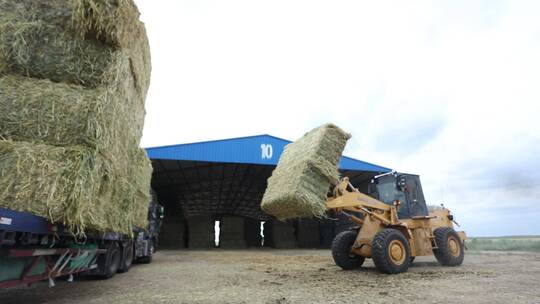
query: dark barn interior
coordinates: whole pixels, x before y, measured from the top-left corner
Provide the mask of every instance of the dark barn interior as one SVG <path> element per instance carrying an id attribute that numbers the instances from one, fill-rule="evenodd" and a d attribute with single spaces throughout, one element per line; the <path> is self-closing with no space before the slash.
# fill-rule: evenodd
<path id="1" fill-rule="evenodd" d="M 316 219 L 302 219 L 285 222 L 281 222 L 262 212 L 259 206 L 269 178 L 287 141 L 265 135 L 261 136 L 210 142 L 147 149 L 154 168 L 152 187 L 156 191 L 159 202 L 166 208 L 159 243 L 160 248 L 179 249 L 183 248 L 202 249 L 217 247 L 224 248 L 246 248 L 259 247 L 284 248 L 328 248 L 335 234 L 347 228 L 349 223 L 346 219 L 332 218 L 322 220 Z M 389 169 L 355 160 L 349 159 L 370 170 L 353 170 L 356 168 L 341 168 L 342 176 L 348 176 L 354 185 L 364 191 L 367 185 L 374 175 L 387 171 Z M 256 141 L 271 142 L 273 148 L 272 159 L 265 159 L 259 162 L 256 158 L 244 160 L 237 156 L 244 154 L 250 157 L 249 152 L 260 154 L 260 150 L 249 148 L 261 145 Z"/>

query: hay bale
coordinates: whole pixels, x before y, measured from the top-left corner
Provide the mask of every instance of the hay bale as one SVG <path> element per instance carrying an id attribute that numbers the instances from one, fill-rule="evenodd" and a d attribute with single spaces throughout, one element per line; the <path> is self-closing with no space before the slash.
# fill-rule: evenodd
<path id="1" fill-rule="evenodd" d="M 104 168 L 92 151 L 83 147 L 73 147 L 67 148 L 44 145 L 36 145 L 32 143 L 7 141 L 0 141 L 0 199 L 3 207 L 15 210 L 24 211 L 47 217 L 53 221 L 65 223 L 72 229 L 86 228 L 89 208 L 96 203 L 94 199 L 99 190 L 100 171 Z M 96 219 L 103 218 L 97 214 Z M 100 226 L 100 222 L 93 225 Z M 101 212 L 101 208 L 95 211 Z"/>
<path id="2" fill-rule="evenodd" d="M 119 54 L 119 60 L 124 63 L 118 73 L 118 80 L 108 86 L 102 86 L 96 89 L 87 89 L 82 86 L 62 83 L 56 83 L 49 80 L 24 77 L 17 75 L 7 75 L 0 78 L 0 136 L 5 139 L 20 141 L 30 141 L 58 146 L 81 145 L 97 149 L 111 158 L 121 162 L 127 160 L 125 153 L 129 148 L 138 146 L 142 132 L 145 112 L 143 99 L 135 92 L 132 77 L 123 78 L 129 73 L 129 60 Z"/>
<path id="3" fill-rule="evenodd" d="M 338 165 L 341 155 L 350 136 L 338 127 L 332 124 L 326 124 L 312 130 L 296 141 L 286 146 L 276 168 L 268 180 L 268 186 L 264 194 L 261 205 L 262 210 L 281 220 L 300 217 L 323 217 L 325 213 L 325 207 L 326 195 L 332 183 L 336 182 L 339 176 Z"/>
<path id="4" fill-rule="evenodd" d="M 67 29 L 78 33 L 81 38 L 87 37 L 120 47 L 124 47 L 130 44 L 133 37 L 137 35 L 142 23 L 139 20 L 140 13 L 132 0 L 49 0 L 45 1 L 25 0 L 2 0 L 0 3 L 0 9 L 8 11 L 15 12 L 43 20 L 51 24 L 65 27 Z"/>
<path id="5" fill-rule="evenodd" d="M 134 225 L 144 227 L 147 222 L 146 214 L 149 200 L 147 183 L 149 183 L 149 164 L 142 148 L 132 152 L 137 155 L 132 161 L 132 176 L 118 175 L 114 170 L 110 170 L 109 160 L 98 154 L 92 149 L 80 146 L 60 147 L 24 142 L 0 141 L 0 200 L 2 207 L 20 211 L 24 211 L 48 218 L 53 222 L 65 224 L 73 233 L 80 234 L 89 229 L 101 231 L 112 231 L 129 233 Z"/>
<path id="6" fill-rule="evenodd" d="M 0 206 L 16 210 L 26 211 L 48 218 L 51 222 L 64 224 L 74 233 L 83 235 L 86 230 L 111 231 L 130 233 L 133 226 L 146 227 L 150 181 L 152 167 L 144 150 L 138 148 L 143 126 L 145 98 L 150 79 L 150 52 L 144 26 L 138 19 L 139 14 L 132 0 L 58 0 L 44 1 L 22 0 L 0 0 L 0 190 Z"/>
<path id="7" fill-rule="evenodd" d="M 142 131 L 145 111 L 143 99 L 135 92 L 132 77 L 124 78 L 129 75 L 129 60 L 119 54 L 118 60 L 124 64 L 118 65 L 118 80 L 107 86 L 102 86 L 96 89 L 88 89 L 78 85 L 58 83 L 45 79 L 30 78 L 12 74 L 0 77 L 0 135 L 6 139 L 25 141 L 32 141 L 54 145 L 85 145 L 91 147 L 101 148 L 110 147 L 118 143 L 129 140 L 131 146 L 138 146 Z"/>
<path id="8" fill-rule="evenodd" d="M 132 71 L 139 94 L 144 97 L 148 89 L 151 66 L 149 46 L 144 26 L 138 19 L 139 14 L 132 2 L 126 0 L 112 1 L 73 0 L 38 2 L 28 0 L 20 1 L 0 0 L 0 74 L 14 73 L 37 78 L 46 78 L 56 82 L 63 82 L 82 85 L 86 87 L 94 88 L 100 85 L 111 83 L 117 71 L 115 63 L 116 51 L 120 50 L 129 57 Z"/>

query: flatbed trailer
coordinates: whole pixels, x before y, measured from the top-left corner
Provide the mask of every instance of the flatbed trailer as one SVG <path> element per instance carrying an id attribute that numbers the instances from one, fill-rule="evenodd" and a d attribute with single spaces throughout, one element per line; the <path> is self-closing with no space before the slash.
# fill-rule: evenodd
<path id="1" fill-rule="evenodd" d="M 104 233 L 88 232 L 83 239 L 76 237 L 61 225 L 50 223 L 47 219 L 29 213 L 0 208 L 0 288 L 9 288 L 21 285 L 27 285 L 44 280 L 48 280 L 51 287 L 55 285 L 55 278 L 68 276 L 68 281 L 73 281 L 75 275 L 90 275 L 94 277 L 109 278 L 113 276 L 118 272 L 128 272 L 133 262 L 150 263 L 157 244 L 157 238 L 163 215 L 163 208 L 153 199 L 149 208 L 149 225 L 146 229 L 134 228 L 132 236 L 119 233 Z"/>

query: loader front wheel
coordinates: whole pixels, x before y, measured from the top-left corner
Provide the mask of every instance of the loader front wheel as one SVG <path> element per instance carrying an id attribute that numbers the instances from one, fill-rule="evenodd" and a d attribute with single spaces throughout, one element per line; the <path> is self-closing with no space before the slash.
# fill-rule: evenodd
<path id="1" fill-rule="evenodd" d="M 406 272 L 410 264 L 410 251 L 408 242 L 404 235 L 399 231 L 395 229 L 385 229 L 378 232 L 372 240 L 372 258 L 374 263 L 378 270 L 384 273 L 391 274 Z"/>
<path id="2" fill-rule="evenodd" d="M 349 230 L 337 234 L 332 243 L 331 249 L 333 258 L 335 262 L 335 264 L 345 270 L 349 270 L 359 268 L 363 263 L 365 259 L 364 257 L 355 254 L 350 251 L 356 239 L 358 232 Z"/>
<path id="3" fill-rule="evenodd" d="M 464 257 L 464 250 L 463 243 L 457 233 L 452 228 L 448 227 L 441 227 L 434 230 L 433 234 L 434 234 L 436 246 L 437 248 L 433 249 L 433 253 L 440 264 L 444 266 L 458 266 L 462 264 Z"/>

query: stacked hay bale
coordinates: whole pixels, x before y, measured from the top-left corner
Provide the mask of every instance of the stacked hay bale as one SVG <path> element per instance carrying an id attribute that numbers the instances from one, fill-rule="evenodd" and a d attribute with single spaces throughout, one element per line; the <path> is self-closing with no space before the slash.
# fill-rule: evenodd
<path id="1" fill-rule="evenodd" d="M 297 222 L 297 237 L 298 247 L 303 248 L 317 248 L 320 246 L 319 223 L 319 221 L 314 219 L 299 219 Z"/>
<path id="2" fill-rule="evenodd" d="M 225 216 L 220 221 L 221 225 L 220 230 L 219 247 L 226 249 L 237 249 L 246 248 L 247 244 L 245 238 L 245 233 L 244 229 L 245 227 L 244 218 L 240 217 L 230 216 Z"/>
<path id="3" fill-rule="evenodd" d="M 186 230 L 185 227 L 186 225 L 181 208 L 178 204 L 165 204 L 165 212 L 160 232 L 159 240 L 159 244 L 160 248 L 175 249 L 180 249 L 185 248 L 185 234 Z M 163 200 L 160 202 L 163 203 Z"/>
<path id="4" fill-rule="evenodd" d="M 319 222 L 319 230 L 320 244 L 320 248 L 324 248 L 329 249 L 335 236 L 335 225 L 333 220 L 331 219 L 321 219 Z"/>
<path id="5" fill-rule="evenodd" d="M 188 230 L 188 249 L 207 249 L 215 247 L 215 222 L 211 216 L 193 216 L 187 218 Z"/>
<path id="6" fill-rule="evenodd" d="M 88 230 L 125 232 L 129 234 L 133 226 L 146 226 L 151 165 L 144 151 L 139 146 L 144 119 L 144 103 L 150 80 L 150 53 L 144 26 L 139 20 L 139 13 L 132 0 L 58 0 L 44 1 L 22 0 L 0 0 L 0 190 L 0 207 L 29 212 L 46 217 L 53 222 L 65 224 L 73 233 L 82 234 Z"/>
<path id="7" fill-rule="evenodd" d="M 350 136 L 338 127 L 332 124 L 326 124 L 312 130 L 296 141 L 286 146 L 276 168 L 268 180 L 268 185 L 263 197 L 261 209 L 281 220 L 300 217 L 324 217 L 326 211 L 325 206 L 326 196 L 332 183 L 337 182 L 339 176 L 338 165 L 341 155 Z"/>
<path id="8" fill-rule="evenodd" d="M 297 244 L 296 239 L 295 227 L 293 222 L 287 222 L 275 220 L 265 222 L 265 245 L 275 248 L 281 249 L 285 249 L 296 248 Z"/>

